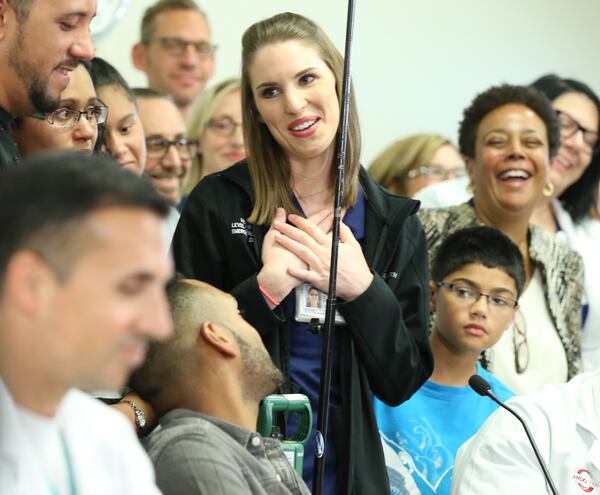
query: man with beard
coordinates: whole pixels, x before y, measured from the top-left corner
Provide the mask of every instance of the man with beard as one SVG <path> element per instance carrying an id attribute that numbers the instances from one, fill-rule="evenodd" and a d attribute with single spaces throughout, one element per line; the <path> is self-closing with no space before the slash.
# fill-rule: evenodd
<path id="1" fill-rule="evenodd" d="M 191 166 L 191 162 L 197 146 L 194 142 L 189 142 L 185 136 L 186 132 L 185 123 L 175 105 L 169 96 L 150 89 L 134 89 L 140 118 L 144 129 L 147 151 L 147 158 L 144 173 L 156 189 L 172 206 L 168 221 L 169 234 L 171 238 L 177 224 L 179 214 L 176 208 L 180 204 L 183 185 Z"/>
<path id="2" fill-rule="evenodd" d="M 145 11 L 141 25 L 141 40 L 134 45 L 132 52 L 133 63 L 136 68 L 146 73 L 149 88 L 168 94 L 172 97 L 183 118 L 187 118 L 193 102 L 202 91 L 214 72 L 214 46 L 211 40 L 211 33 L 205 13 L 200 9 L 194 0 L 160 0 Z"/>
<path id="3" fill-rule="evenodd" d="M 158 485 L 164 495 L 187 494 L 270 494 L 309 494 L 308 489 L 292 468 L 276 439 L 264 438 L 255 432 L 260 401 L 282 383 L 282 374 L 274 365 L 257 331 L 244 320 L 233 297 L 207 284 L 193 280 L 176 280 L 167 289 L 175 330 L 174 336 L 163 344 L 151 345 L 146 362 L 132 377 L 131 385 L 152 407 L 160 418 L 161 429 L 151 434 L 147 448 L 155 466 Z"/>
<path id="4" fill-rule="evenodd" d="M 56 109 L 62 92 L 68 84 L 70 75 L 81 59 L 92 60 L 94 52 L 89 30 L 90 23 L 96 12 L 97 0 L 57 0 L 50 2 L 39 0 L 0 0 L 0 172 L 19 161 L 20 155 L 11 135 L 11 124 L 14 117 L 29 115 L 36 112 L 45 113 Z"/>

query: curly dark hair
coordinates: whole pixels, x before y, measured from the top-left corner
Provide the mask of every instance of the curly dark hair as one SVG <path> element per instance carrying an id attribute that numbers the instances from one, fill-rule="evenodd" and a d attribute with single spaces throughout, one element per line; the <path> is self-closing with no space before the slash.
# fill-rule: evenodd
<path id="1" fill-rule="evenodd" d="M 490 113 L 500 107 L 510 104 L 520 104 L 526 106 L 538 115 L 546 125 L 550 157 L 556 154 L 560 146 L 559 122 L 550 101 L 539 91 L 530 87 L 504 84 L 498 86 L 494 86 L 476 96 L 469 106 L 463 111 L 463 119 L 459 126 L 459 146 L 461 154 L 466 157 L 474 158 L 476 134 L 481 121 Z"/>

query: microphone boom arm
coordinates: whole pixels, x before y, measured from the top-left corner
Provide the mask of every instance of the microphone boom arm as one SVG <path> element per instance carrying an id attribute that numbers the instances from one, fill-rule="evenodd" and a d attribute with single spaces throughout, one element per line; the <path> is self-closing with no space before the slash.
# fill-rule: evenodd
<path id="1" fill-rule="evenodd" d="M 539 451 L 531 433 L 527 425 L 520 415 L 510 407 L 497 398 L 490 388 L 484 393 L 500 406 L 511 413 L 515 417 L 517 418 L 523 427 L 528 438 L 541 469 L 553 495 L 558 495 L 558 492 L 554 484 L 548 469 Z"/>

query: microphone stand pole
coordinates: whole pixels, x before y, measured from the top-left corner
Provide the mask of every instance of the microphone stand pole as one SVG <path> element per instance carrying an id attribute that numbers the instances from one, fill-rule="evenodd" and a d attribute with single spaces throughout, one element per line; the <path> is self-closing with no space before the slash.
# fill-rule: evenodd
<path id="1" fill-rule="evenodd" d="M 351 79 L 351 53 L 354 24 L 354 0 L 349 0 L 348 6 L 343 81 L 341 103 L 340 126 L 337 136 L 337 174 L 330 269 L 328 295 L 324 327 L 319 400 L 316 436 L 315 460 L 313 478 L 313 495 L 321 495 L 324 473 L 328 424 L 333 356 L 332 344 L 335 327 L 336 293 L 336 286 L 342 201 L 344 196 L 344 183 L 348 128 Z"/>

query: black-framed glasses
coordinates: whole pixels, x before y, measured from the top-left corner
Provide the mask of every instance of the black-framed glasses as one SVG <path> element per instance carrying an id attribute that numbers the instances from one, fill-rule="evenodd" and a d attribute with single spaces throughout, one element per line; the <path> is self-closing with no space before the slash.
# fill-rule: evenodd
<path id="1" fill-rule="evenodd" d="M 197 153 L 198 141 L 194 140 L 189 140 L 184 137 L 178 137 L 173 140 L 169 140 L 161 136 L 150 136 L 145 138 L 148 157 L 158 159 L 163 159 L 167 154 L 170 147 L 174 146 L 178 153 L 179 157 L 183 160 L 189 160 Z"/>
<path id="2" fill-rule="evenodd" d="M 458 178 L 463 177 L 466 173 L 466 169 L 463 167 L 458 167 L 449 169 L 440 165 L 432 164 L 430 165 L 424 166 L 411 170 L 407 174 L 407 179 L 413 179 L 421 176 L 438 178 L 441 180 L 446 180 L 452 178 Z"/>
<path id="3" fill-rule="evenodd" d="M 159 44 L 161 48 L 170 54 L 178 56 L 187 52 L 188 46 L 192 46 L 196 54 L 201 58 L 207 58 L 213 56 L 217 46 L 204 41 L 190 41 L 177 37 L 155 37 L 147 41 L 150 42 L 155 42 Z"/>
<path id="4" fill-rule="evenodd" d="M 436 285 L 441 288 L 449 289 L 456 299 L 466 304 L 471 305 L 475 304 L 483 296 L 487 298 L 488 305 L 491 310 L 498 312 L 511 312 L 518 306 L 518 302 L 516 300 L 503 296 L 483 293 L 476 287 L 462 283 L 437 282 Z"/>
<path id="5" fill-rule="evenodd" d="M 559 121 L 561 136 L 564 138 L 568 138 L 574 136 L 578 131 L 582 131 L 583 140 L 586 150 L 590 153 L 597 153 L 599 148 L 597 147 L 598 141 L 598 132 L 585 128 L 575 119 L 567 113 L 560 110 L 555 110 Z"/>
<path id="6" fill-rule="evenodd" d="M 60 127 L 75 127 L 83 114 L 85 116 L 87 121 L 97 125 L 105 123 L 108 115 L 108 107 L 104 105 L 90 105 L 81 111 L 65 108 L 60 108 L 52 112 L 46 113 L 34 113 L 31 117 L 41 120 L 45 120 L 51 124 Z"/>
<path id="7" fill-rule="evenodd" d="M 518 374 L 521 374 L 525 372 L 529 363 L 529 349 L 527 337 L 527 330 L 525 318 L 520 311 L 517 311 L 514 322 L 512 326 L 512 336 L 513 350 L 515 362 L 515 369 Z"/>
<path id="8" fill-rule="evenodd" d="M 206 127 L 210 128 L 215 134 L 225 137 L 233 136 L 237 128 L 242 128 L 242 122 L 236 122 L 227 116 L 220 118 L 216 119 L 212 118 L 207 121 Z"/>

